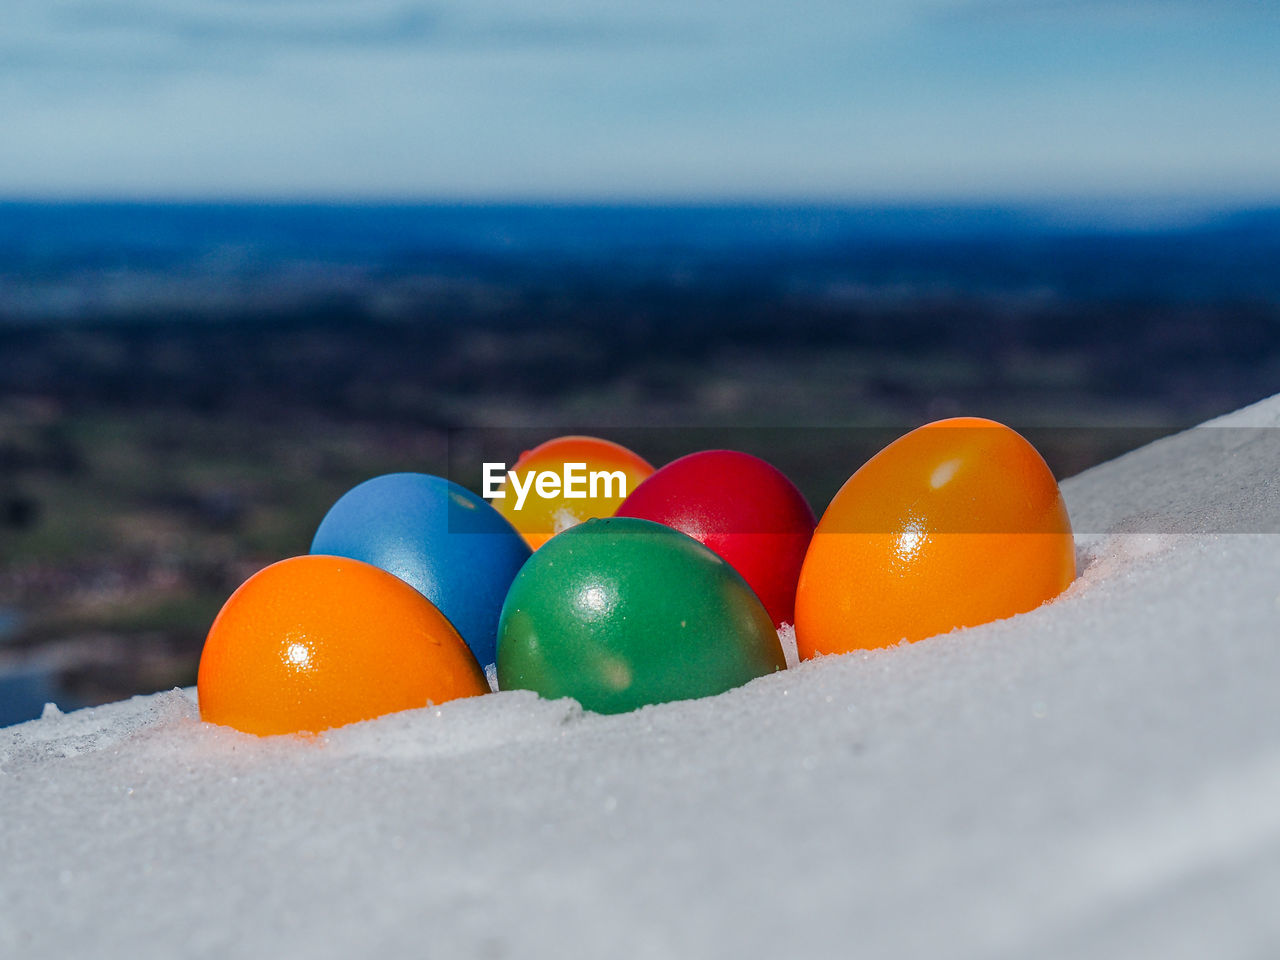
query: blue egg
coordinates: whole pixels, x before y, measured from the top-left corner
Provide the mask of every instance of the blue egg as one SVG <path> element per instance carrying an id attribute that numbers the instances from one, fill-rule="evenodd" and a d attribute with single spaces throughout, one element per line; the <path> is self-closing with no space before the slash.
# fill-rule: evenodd
<path id="1" fill-rule="evenodd" d="M 427 474 L 397 473 L 376 477 L 351 489 L 333 505 L 320 524 L 311 546 L 311 553 L 349 557 L 378 566 L 410 584 L 431 601 L 452 623 L 482 665 L 494 664 L 496 631 L 502 605 L 512 581 L 531 551 L 517 531 L 485 500 L 447 479 Z"/>

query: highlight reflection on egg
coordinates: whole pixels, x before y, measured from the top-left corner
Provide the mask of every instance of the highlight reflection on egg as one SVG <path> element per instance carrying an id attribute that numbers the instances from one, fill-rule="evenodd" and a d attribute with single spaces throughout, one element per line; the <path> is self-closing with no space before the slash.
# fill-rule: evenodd
<path id="1" fill-rule="evenodd" d="M 796 641 L 802 658 L 911 641 L 1029 611 L 1062 592 L 1075 577 L 1074 544 L 1066 508 L 1053 475 L 1035 448 L 1016 432 L 997 422 L 976 418 L 955 418 L 926 425 L 901 437 L 872 458 L 845 483 L 820 520 L 802 566 L 796 597 Z"/>

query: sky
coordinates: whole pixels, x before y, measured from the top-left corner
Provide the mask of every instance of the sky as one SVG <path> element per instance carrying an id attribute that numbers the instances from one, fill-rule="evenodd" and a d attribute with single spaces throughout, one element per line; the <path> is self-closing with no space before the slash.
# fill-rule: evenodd
<path id="1" fill-rule="evenodd" d="M 1063 197 L 1192 196 L 1247 201 L 1280 199 L 1280 0 L 614 0 L 439 0 L 8 0 L 0 36 L 0 197 L 121 197 L 616 200 L 970 200 Z"/>

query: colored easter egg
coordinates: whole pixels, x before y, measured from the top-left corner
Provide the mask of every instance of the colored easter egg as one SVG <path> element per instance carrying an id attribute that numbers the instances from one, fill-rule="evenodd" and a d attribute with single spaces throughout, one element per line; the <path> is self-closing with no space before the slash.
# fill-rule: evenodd
<path id="1" fill-rule="evenodd" d="M 1075 577 L 1074 545 L 1068 514 L 1055 479 L 1037 450 L 1013 429 L 981 418 L 955 418 L 926 425 L 894 441 L 855 472 L 833 499 L 816 528 L 801 571 L 796 600 L 796 641 L 802 658 L 911 641 L 1025 612 L 1059 595 Z"/>
<path id="2" fill-rule="evenodd" d="M 259 735 L 315 732 L 405 709 L 486 693 L 489 689 L 480 666 L 448 620 L 414 588 L 379 568 L 349 558 L 309 555 L 281 561 L 258 572 L 232 594 L 213 623 L 203 648 L 198 675 L 199 706 L 203 720 Z"/>
<path id="3" fill-rule="evenodd" d="M 630 517 L 588 521 L 551 539 L 534 554 L 513 583 L 503 609 L 499 632 L 497 671 L 500 688 L 530 689 L 547 698 L 573 697 L 589 710 L 604 713 L 626 712 L 648 704 L 714 695 L 785 667 L 782 649 L 768 613 L 742 577 L 718 556 L 688 536 L 662 525 Z"/>
<path id="4" fill-rule="evenodd" d="M 730 450 L 710 450 L 688 454 L 660 468 L 637 487 L 622 504 L 615 515 L 652 520 L 684 532 L 717 553 L 740 573 L 764 604 L 776 626 L 793 622 L 796 583 L 815 524 L 815 516 L 802 494 L 782 472 L 758 457 Z"/>
<path id="5" fill-rule="evenodd" d="M 438 476 L 415 473 L 396 473 L 373 478 L 349 490 L 330 509 L 319 525 L 311 546 L 311 553 L 351 557 L 378 566 L 412 585 L 448 617 L 482 664 L 492 664 L 498 617 L 509 585 L 531 551 L 520 536 L 485 500 L 458 485 Z"/>
<path id="6" fill-rule="evenodd" d="M 629 493 L 654 471 L 652 465 L 626 447 L 604 439 L 577 435 L 555 438 L 524 452 L 511 469 L 518 475 L 513 483 L 509 478 L 492 504 L 524 537 L 532 549 L 537 549 L 554 535 L 587 519 L 611 517 Z M 566 475 L 566 465 L 574 465 Z"/>

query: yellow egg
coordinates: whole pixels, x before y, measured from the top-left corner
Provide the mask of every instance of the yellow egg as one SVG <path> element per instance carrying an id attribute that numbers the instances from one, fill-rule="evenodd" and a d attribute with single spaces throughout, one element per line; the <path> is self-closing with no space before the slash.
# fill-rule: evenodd
<path id="1" fill-rule="evenodd" d="M 515 483 L 508 482 L 493 504 L 535 550 L 556 534 L 588 519 L 612 517 L 627 495 L 654 471 L 653 466 L 626 447 L 600 438 L 572 435 L 549 440 L 521 454 L 514 467 Z M 576 473 L 566 473 L 566 465 L 576 465 Z"/>

